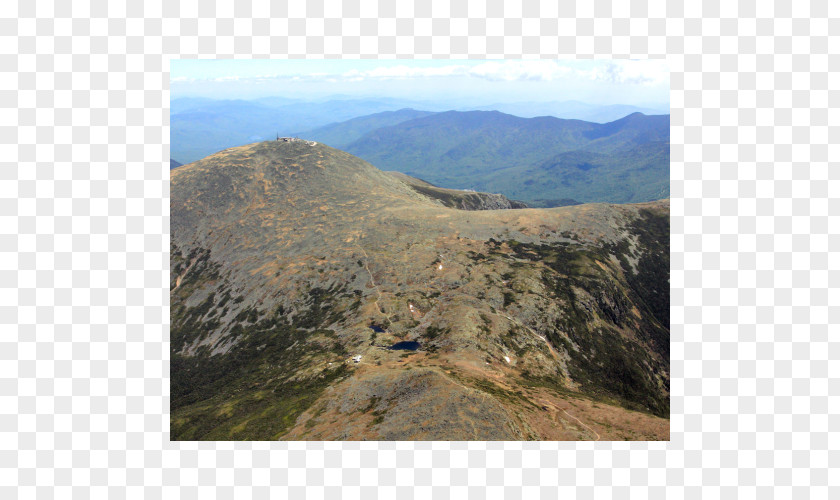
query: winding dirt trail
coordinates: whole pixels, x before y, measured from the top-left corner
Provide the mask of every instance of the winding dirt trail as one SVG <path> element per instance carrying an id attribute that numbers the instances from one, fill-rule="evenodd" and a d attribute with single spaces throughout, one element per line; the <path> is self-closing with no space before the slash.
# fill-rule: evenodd
<path id="1" fill-rule="evenodd" d="M 385 318 L 389 325 L 391 324 L 391 320 L 382 310 L 380 306 L 379 301 L 382 296 L 381 292 L 378 286 L 375 282 L 374 278 L 368 266 L 369 257 L 366 252 L 361 246 L 357 244 L 357 248 L 362 252 L 365 258 L 364 265 L 365 270 L 369 273 L 370 281 L 374 288 L 377 294 L 377 298 L 375 301 L 376 308 L 379 313 Z"/>
<path id="2" fill-rule="evenodd" d="M 593 434 L 596 436 L 595 442 L 596 441 L 600 441 L 600 435 L 591 428 L 585 424 L 576 417 L 570 414 L 564 409 L 562 411 L 568 416 L 576 420 L 582 426 L 588 430 Z"/>
<path id="3" fill-rule="evenodd" d="M 552 402 L 545 400 L 541 398 L 536 399 L 545 405 L 553 407 L 558 413 L 561 411 L 571 418 L 578 422 L 578 423 L 596 437 L 595 441 L 600 441 L 601 437 L 599 434 L 590 427 L 582 422 L 581 420 L 567 412 L 565 409 L 560 408 Z"/>

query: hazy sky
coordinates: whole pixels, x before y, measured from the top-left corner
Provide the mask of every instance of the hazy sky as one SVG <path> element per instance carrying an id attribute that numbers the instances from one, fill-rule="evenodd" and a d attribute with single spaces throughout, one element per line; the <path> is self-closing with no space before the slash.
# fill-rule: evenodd
<path id="1" fill-rule="evenodd" d="M 247 99 L 270 96 L 280 96 L 299 99 L 312 99 L 336 95 L 390 97 L 423 101 L 443 101 L 456 100 L 470 105 L 503 102 L 576 100 L 593 104 L 629 104 L 639 106 L 667 106 L 669 102 L 669 71 L 664 61 L 596 60 L 318 60 L 289 59 L 285 60 L 191 60 L 171 60 L 171 98 L 188 97 L 206 97 L 232 99 Z"/>

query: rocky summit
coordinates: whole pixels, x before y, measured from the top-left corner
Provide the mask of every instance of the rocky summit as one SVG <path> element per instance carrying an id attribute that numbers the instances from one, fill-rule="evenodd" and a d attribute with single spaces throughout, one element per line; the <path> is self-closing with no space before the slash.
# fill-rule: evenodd
<path id="1" fill-rule="evenodd" d="M 669 201 L 629 205 L 590 204 L 534 210 L 498 195 L 441 189 L 405 176 L 386 173 L 343 151 L 307 140 L 268 141 L 229 149 L 171 171 L 171 439 L 186 440 L 669 440 Z"/>

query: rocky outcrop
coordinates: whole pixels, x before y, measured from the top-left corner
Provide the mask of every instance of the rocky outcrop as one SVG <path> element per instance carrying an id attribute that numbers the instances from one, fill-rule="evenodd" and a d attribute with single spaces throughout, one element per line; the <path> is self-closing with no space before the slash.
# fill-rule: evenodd
<path id="1" fill-rule="evenodd" d="M 499 194 L 441 188 L 399 172 L 387 172 L 404 182 L 418 192 L 436 201 L 446 207 L 464 210 L 488 210 L 519 209 L 529 207 L 523 202 L 509 199 L 503 195 Z"/>

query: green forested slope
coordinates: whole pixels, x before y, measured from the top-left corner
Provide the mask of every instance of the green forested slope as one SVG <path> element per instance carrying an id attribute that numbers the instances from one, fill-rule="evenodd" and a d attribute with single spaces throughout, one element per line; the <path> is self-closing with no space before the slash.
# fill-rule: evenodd
<path id="1" fill-rule="evenodd" d="M 522 118 L 493 111 L 453 112 L 435 114 L 371 131 L 355 142 L 347 146 L 346 150 L 385 170 L 394 170 L 425 179 L 439 186 L 450 188 L 470 188 L 482 191 L 495 192 L 539 206 L 557 205 L 550 200 L 575 200 L 583 202 L 642 202 L 669 196 L 669 115 L 648 116 L 636 113 L 616 121 L 604 124 L 548 117 Z"/>

